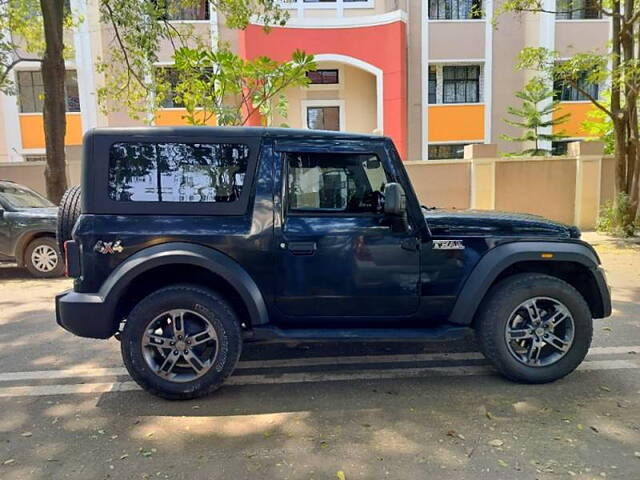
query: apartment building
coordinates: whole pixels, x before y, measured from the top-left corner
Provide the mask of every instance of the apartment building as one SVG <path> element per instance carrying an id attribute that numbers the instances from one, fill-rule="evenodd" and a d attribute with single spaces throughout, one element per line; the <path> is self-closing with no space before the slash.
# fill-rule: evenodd
<path id="1" fill-rule="evenodd" d="M 242 31 L 230 30 L 205 0 L 198 7 L 180 10 L 171 21 L 191 24 L 194 32 L 214 48 L 221 41 L 229 43 L 236 52 L 248 59 L 262 54 L 277 60 L 288 60 L 293 50 L 300 49 L 315 55 L 318 70 L 310 74 L 310 87 L 287 90 L 289 106 L 287 119 L 275 118 L 273 124 L 287 123 L 290 127 L 384 134 L 393 138 L 404 160 L 431 160 L 460 158 L 465 143 L 497 143 L 502 151 L 514 151 L 522 146 L 501 140 L 501 134 L 521 134 L 503 122 L 508 106 L 519 104 L 513 93 L 522 88 L 532 73 L 514 70 L 518 52 L 526 46 L 542 46 L 560 51 L 560 60 L 581 51 L 605 50 L 610 33 L 610 21 L 599 17 L 592 0 L 543 0 L 547 11 L 563 10 L 557 14 L 502 15 L 493 25 L 494 0 L 283 0 L 282 5 L 291 12 L 286 27 L 274 27 L 268 33 L 257 23 Z M 83 21 L 66 39 L 74 45 L 75 57 L 67 62 L 66 84 L 68 157 L 78 157 L 83 132 L 93 127 L 139 125 L 142 121 L 130 119 L 125 112 L 100 113 L 95 96 L 102 77 L 95 69 L 95 59 L 109 48 L 112 32 L 99 22 L 96 0 L 71 0 L 71 8 L 81 14 Z M 26 161 L 43 158 L 44 146 L 42 111 L 42 79 L 37 64 L 23 63 L 14 72 L 17 90 L 15 95 L 0 94 L 0 161 Z M 560 114 L 571 113 L 570 121 L 562 126 L 571 140 L 585 137 L 581 125 L 592 105 L 575 90 L 565 85 L 555 84 L 562 105 Z M 185 111 L 169 97 L 155 118 L 158 125 L 181 125 Z M 168 43 L 159 51 L 160 65 L 170 68 L 173 50 Z M 592 93 L 599 94 L 603 86 L 591 85 Z M 552 147 L 561 153 L 562 142 Z"/>

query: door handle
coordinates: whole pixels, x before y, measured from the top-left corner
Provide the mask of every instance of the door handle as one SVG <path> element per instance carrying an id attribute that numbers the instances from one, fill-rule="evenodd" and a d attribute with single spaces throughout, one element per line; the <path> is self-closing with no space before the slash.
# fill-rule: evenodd
<path id="1" fill-rule="evenodd" d="M 405 250 L 411 251 L 415 251 L 420 249 L 420 244 L 419 240 L 415 237 L 411 237 L 406 239 L 401 242 L 401 248 Z"/>
<path id="2" fill-rule="evenodd" d="M 316 242 L 289 242 L 287 245 L 288 250 L 295 255 L 313 255 L 317 248 Z"/>

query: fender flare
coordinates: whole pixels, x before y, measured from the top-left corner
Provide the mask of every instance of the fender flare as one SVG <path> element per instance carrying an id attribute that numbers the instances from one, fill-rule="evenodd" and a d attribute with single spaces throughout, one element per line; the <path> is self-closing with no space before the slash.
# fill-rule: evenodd
<path id="1" fill-rule="evenodd" d="M 248 311 L 252 325 L 260 325 L 268 323 L 268 311 L 262 294 L 254 280 L 240 265 L 222 252 L 200 245 L 181 242 L 171 242 L 149 247 L 135 253 L 113 271 L 100 288 L 99 295 L 113 312 L 117 304 L 133 281 L 141 274 L 159 266 L 174 264 L 186 264 L 202 267 L 220 276 L 236 290 L 245 304 Z"/>
<path id="2" fill-rule="evenodd" d="M 593 271 L 598 269 L 600 262 L 596 253 L 588 244 L 581 242 L 538 242 L 517 241 L 500 245 L 488 251 L 478 262 L 462 286 L 449 318 L 449 322 L 462 325 L 470 325 L 480 304 L 491 286 L 501 272 L 516 263 L 524 261 L 533 261 L 556 262 L 560 261 L 578 263 Z M 554 256 L 549 259 L 542 258 L 541 253 L 550 253 Z"/>

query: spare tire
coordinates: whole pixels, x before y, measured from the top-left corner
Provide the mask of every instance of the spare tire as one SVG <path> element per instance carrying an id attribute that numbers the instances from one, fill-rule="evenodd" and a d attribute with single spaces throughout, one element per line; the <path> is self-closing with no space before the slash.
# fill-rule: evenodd
<path id="1" fill-rule="evenodd" d="M 64 252 L 64 242 L 71 239 L 71 234 L 74 226 L 81 212 L 80 206 L 81 190 L 81 186 L 73 186 L 65 192 L 61 200 L 58 212 L 57 223 L 57 233 L 56 238 L 61 252 Z"/>

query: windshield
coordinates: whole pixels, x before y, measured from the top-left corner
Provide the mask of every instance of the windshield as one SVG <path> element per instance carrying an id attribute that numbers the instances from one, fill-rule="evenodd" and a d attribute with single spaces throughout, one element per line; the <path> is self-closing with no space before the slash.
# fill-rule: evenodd
<path id="1" fill-rule="evenodd" d="M 32 208 L 53 207 L 55 205 L 45 198 L 28 188 L 16 185 L 0 185 L 0 197 L 12 207 L 15 208 Z"/>

